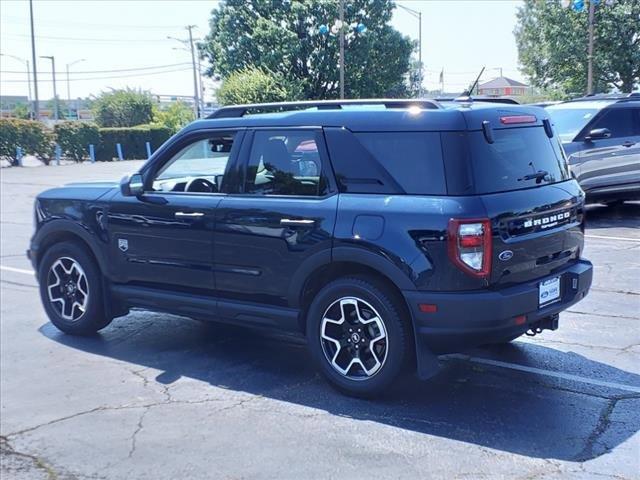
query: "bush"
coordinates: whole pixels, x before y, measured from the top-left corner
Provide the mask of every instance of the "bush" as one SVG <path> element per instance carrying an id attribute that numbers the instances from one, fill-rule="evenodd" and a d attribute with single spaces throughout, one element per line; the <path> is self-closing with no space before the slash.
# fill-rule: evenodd
<path id="1" fill-rule="evenodd" d="M 89 157 L 89 145 L 92 144 L 98 147 L 100 140 L 99 129 L 95 124 L 77 121 L 67 121 L 56 124 L 54 128 L 55 135 L 64 155 L 71 158 L 76 162 L 80 162 Z"/>
<path id="2" fill-rule="evenodd" d="M 100 137 L 100 142 L 96 154 L 96 159 L 102 161 L 110 161 L 118 158 L 116 147 L 117 142 L 121 144 L 123 152 L 124 159 L 147 159 L 146 142 L 150 142 L 152 151 L 156 150 L 167 140 L 171 137 L 172 133 L 171 129 L 163 126 L 145 125 L 140 126 L 125 128 L 103 128 L 99 129 Z"/>
<path id="3" fill-rule="evenodd" d="M 47 128 L 44 124 L 38 121 L 13 119 L 0 119 L 0 157 L 8 159 L 11 165 L 15 166 L 18 165 L 17 152 L 17 147 L 21 147 L 24 155 L 34 155 L 45 164 L 49 163 L 53 155 L 54 145 L 54 136 L 51 130 Z"/>
<path id="4" fill-rule="evenodd" d="M 258 103 L 278 102 L 298 99 L 301 95 L 301 89 L 293 84 L 285 81 L 279 76 L 259 68 L 251 67 L 233 73 L 223 81 L 222 85 L 217 92 L 217 99 L 223 105 Z"/>
<path id="5" fill-rule="evenodd" d="M 131 89 L 123 89 L 101 94 L 95 101 L 92 107 L 94 114 L 96 123 L 101 127 L 129 127 L 138 125 L 149 124 L 153 118 L 153 105 L 150 94 L 144 92 Z"/>
<path id="6" fill-rule="evenodd" d="M 159 110 L 155 112 L 153 125 L 162 126 L 166 127 L 172 130 L 173 134 L 195 119 L 193 108 L 189 105 L 182 101 L 176 101 L 163 110 Z"/>

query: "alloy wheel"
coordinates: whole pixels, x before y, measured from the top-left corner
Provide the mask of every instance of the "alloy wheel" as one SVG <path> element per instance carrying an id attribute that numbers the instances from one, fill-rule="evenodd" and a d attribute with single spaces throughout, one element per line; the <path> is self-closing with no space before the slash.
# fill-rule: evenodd
<path id="1" fill-rule="evenodd" d="M 61 257 L 52 264 L 47 275 L 47 289 L 49 300 L 52 306 L 60 316 L 65 320 L 74 322 L 80 319 L 86 310 L 89 298 L 89 285 L 86 275 L 84 271 L 77 261 L 69 257 Z"/>
<path id="2" fill-rule="evenodd" d="M 353 297 L 342 297 L 331 304 L 324 314 L 321 323 L 321 342 L 324 355 L 327 360 L 335 370 L 343 376 L 353 380 L 366 380 L 378 373 L 386 361 L 388 349 L 388 338 L 386 329 L 382 318 L 371 304 L 359 298 Z"/>

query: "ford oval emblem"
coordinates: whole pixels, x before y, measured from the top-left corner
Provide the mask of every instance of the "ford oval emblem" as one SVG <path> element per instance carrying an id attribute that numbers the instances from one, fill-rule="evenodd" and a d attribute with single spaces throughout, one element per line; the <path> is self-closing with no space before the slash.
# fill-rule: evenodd
<path id="1" fill-rule="evenodd" d="M 510 260 L 513 256 L 513 252 L 510 250 L 504 250 L 506 251 L 502 251 L 499 255 L 499 259 L 502 261 L 506 261 Z"/>

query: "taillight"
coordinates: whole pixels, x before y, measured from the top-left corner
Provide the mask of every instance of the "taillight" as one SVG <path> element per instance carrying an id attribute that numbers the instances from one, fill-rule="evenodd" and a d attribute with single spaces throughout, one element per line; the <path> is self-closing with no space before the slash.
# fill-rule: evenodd
<path id="1" fill-rule="evenodd" d="M 508 125 L 528 123 L 535 123 L 537 120 L 536 116 L 532 115 L 511 115 L 509 116 L 504 116 L 500 117 L 500 122 L 503 124 Z"/>
<path id="2" fill-rule="evenodd" d="M 460 268 L 467 273 L 476 277 L 485 278 L 489 276 L 491 271 L 492 252 L 491 225 L 489 219 L 450 219 L 448 227 L 448 250 L 451 260 Z"/>

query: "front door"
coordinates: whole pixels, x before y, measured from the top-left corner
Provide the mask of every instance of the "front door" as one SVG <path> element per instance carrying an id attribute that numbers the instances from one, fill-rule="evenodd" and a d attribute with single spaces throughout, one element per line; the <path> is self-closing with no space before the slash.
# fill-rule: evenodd
<path id="1" fill-rule="evenodd" d="M 224 195 L 220 191 L 228 165 L 235 152 L 241 134 L 232 132 L 219 133 L 210 132 L 198 134 L 180 143 L 146 173 L 144 195 L 137 197 L 127 197 L 117 194 L 112 200 L 108 215 L 109 240 L 112 263 L 112 278 L 118 282 L 192 293 L 212 295 L 214 286 L 213 267 L 213 234 L 215 210 Z"/>
<path id="2" fill-rule="evenodd" d="M 247 158 L 240 159 L 243 179 L 236 194 L 230 194 L 221 201 L 216 213 L 214 256 L 216 267 L 216 290 L 221 299 L 287 306 L 287 296 L 296 278 L 296 272 L 313 256 L 330 256 L 338 199 L 325 174 L 328 163 L 321 130 L 306 129 L 259 130 L 247 135 L 250 148 L 243 148 Z"/>
<path id="3" fill-rule="evenodd" d="M 590 128 L 594 129 L 607 128 L 611 134 L 610 138 L 596 139 L 588 142 L 585 149 L 577 153 L 575 164 L 571 166 L 581 186 L 587 192 L 601 188 L 637 184 L 640 180 L 640 108 L 624 107 L 612 107 Z"/>

